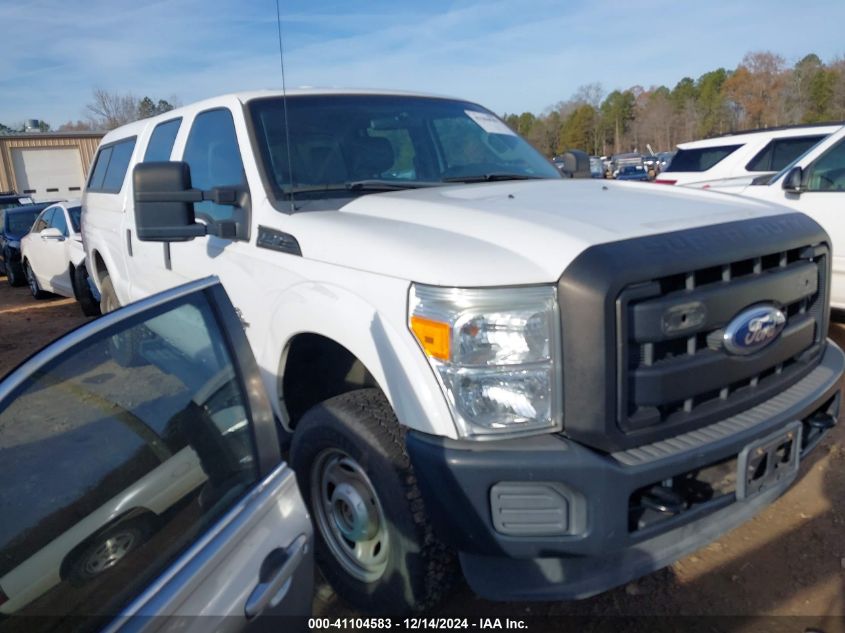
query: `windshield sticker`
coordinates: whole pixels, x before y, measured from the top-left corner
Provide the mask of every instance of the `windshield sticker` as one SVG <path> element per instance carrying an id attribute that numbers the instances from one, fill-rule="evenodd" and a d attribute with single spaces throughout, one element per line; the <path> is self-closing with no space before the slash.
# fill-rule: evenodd
<path id="1" fill-rule="evenodd" d="M 515 136 L 516 134 L 503 122 L 491 114 L 475 111 L 465 110 L 466 114 L 487 133 L 494 134 L 508 135 Z"/>

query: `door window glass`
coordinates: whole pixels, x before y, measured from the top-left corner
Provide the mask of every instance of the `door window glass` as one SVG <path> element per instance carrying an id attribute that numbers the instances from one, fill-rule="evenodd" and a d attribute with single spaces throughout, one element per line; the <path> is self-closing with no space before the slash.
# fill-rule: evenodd
<path id="1" fill-rule="evenodd" d="M 95 617 L 113 615 L 158 576 L 258 479 L 247 401 L 223 335 L 203 295 L 194 295 L 122 322 L 83 341 L 33 373 L 0 406 L 0 517 L 0 615 L 45 615 L 25 621 L 26 630 L 62 630 L 69 621 L 84 628 L 102 625 Z"/>
<path id="2" fill-rule="evenodd" d="M 150 138 L 144 157 L 144 162 L 161 161 L 169 161 L 174 143 L 179 130 L 182 119 L 179 118 L 161 123 L 156 126 Z"/>
<path id="3" fill-rule="evenodd" d="M 237 141 L 233 118 L 228 109 L 215 109 L 198 114 L 193 123 L 187 142 L 183 159 L 190 166 L 191 180 L 193 188 L 207 190 L 216 187 L 242 187 L 245 182 L 244 170 Z M 219 205 L 210 201 L 205 201 L 200 203 L 195 203 L 195 211 L 197 215 L 212 221 L 226 220 L 232 217 L 233 206 Z"/>
<path id="4" fill-rule="evenodd" d="M 845 140 L 842 140 L 819 158 L 808 168 L 807 180 L 807 191 L 845 191 Z"/>
<path id="5" fill-rule="evenodd" d="M 64 210 L 56 206 L 53 213 L 52 218 L 49 223 L 49 226 L 60 230 L 62 234 L 66 237 L 68 236 L 68 228 Z"/>
<path id="6" fill-rule="evenodd" d="M 73 230 L 75 233 L 79 233 L 81 230 L 81 206 L 73 207 L 68 209 L 68 213 L 69 213 Z"/>
<path id="7" fill-rule="evenodd" d="M 48 208 L 42 212 L 32 227 L 32 232 L 39 233 L 49 226 L 53 216 L 55 209 L 53 208 Z"/>

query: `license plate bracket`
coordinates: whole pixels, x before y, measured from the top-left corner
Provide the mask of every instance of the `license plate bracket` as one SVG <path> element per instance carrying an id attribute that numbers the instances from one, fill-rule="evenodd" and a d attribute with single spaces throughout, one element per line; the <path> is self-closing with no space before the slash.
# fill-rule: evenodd
<path id="1" fill-rule="evenodd" d="M 745 499 L 765 491 L 797 473 L 799 466 L 802 426 L 801 422 L 796 421 L 768 436 L 747 445 L 738 456 L 737 488 L 736 493 L 737 499 Z"/>

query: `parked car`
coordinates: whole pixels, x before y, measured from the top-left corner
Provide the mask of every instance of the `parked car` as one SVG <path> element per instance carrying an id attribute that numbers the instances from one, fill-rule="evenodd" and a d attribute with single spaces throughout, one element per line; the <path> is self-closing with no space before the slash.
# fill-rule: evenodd
<path id="1" fill-rule="evenodd" d="M 52 293 L 76 299 L 87 317 L 100 314 L 99 301 L 90 287 L 81 235 L 81 201 L 74 200 L 53 204 L 40 213 L 29 233 L 21 239 L 21 264 L 23 272 L 34 298 L 40 299 Z"/>
<path id="2" fill-rule="evenodd" d="M 823 226 L 832 239 L 831 305 L 840 310 L 845 310 L 845 219 L 842 214 L 845 209 L 845 127 L 819 143 L 783 169 L 779 174 L 764 182 L 749 186 L 742 190 L 742 195 L 783 205 L 807 214 Z"/>
<path id="3" fill-rule="evenodd" d="M 841 124 L 792 126 L 732 134 L 680 144 L 671 162 L 656 181 L 663 184 L 672 184 L 703 188 L 713 188 L 735 193 L 747 186 L 756 178 L 767 175 L 773 175 L 818 142 L 841 128 Z"/>
<path id="4" fill-rule="evenodd" d="M 628 166 L 636 166 L 643 167 L 643 157 L 640 153 L 632 152 L 631 153 L 617 154 L 612 157 L 610 164 L 612 177 L 616 178 L 623 167 Z"/>
<path id="5" fill-rule="evenodd" d="M 600 157 L 592 156 L 589 158 L 590 164 L 590 170 L 592 178 L 605 178 L 605 169 L 603 161 Z"/>
<path id="6" fill-rule="evenodd" d="M 20 286 L 26 282 L 21 263 L 21 240 L 30 230 L 41 211 L 52 203 L 43 203 L 14 206 L 0 209 L 0 274 L 6 274 L 7 282 L 12 286 Z"/>
<path id="7" fill-rule="evenodd" d="M 156 295 L 87 324 L 33 356 L 0 382 L 0 475 L 4 481 L 0 496 L 0 602 L 1 628 L 32 631 L 145 630 L 159 627 L 166 616 L 202 616 L 201 630 L 244 630 L 261 624 L 263 616 L 310 614 L 313 573 L 311 548 L 312 528 L 291 468 L 282 459 L 270 403 L 260 385 L 258 369 L 235 311 L 217 280 L 208 278 Z"/>
<path id="8" fill-rule="evenodd" d="M 649 181 L 649 175 L 645 166 L 637 165 L 623 165 L 618 171 L 616 177 L 617 180 L 641 181 Z"/>
<path id="9" fill-rule="evenodd" d="M 652 177 L 656 175 L 658 171 L 658 162 L 659 160 L 657 154 L 652 154 L 648 155 L 643 155 L 643 166 L 647 172 L 649 172 Z"/>
<path id="10" fill-rule="evenodd" d="M 213 98 L 111 131 L 102 140 L 83 198 L 83 234 L 87 257 L 106 312 L 187 280 L 217 273 L 238 310 L 276 415 L 291 438 L 291 460 L 316 525 L 316 555 L 327 579 L 344 599 L 360 608 L 400 613 L 432 605 L 442 596 L 457 562 L 473 591 L 491 599 L 572 599 L 592 595 L 669 564 L 738 525 L 775 500 L 799 477 L 799 466 L 836 422 L 845 355 L 828 340 L 828 237 L 813 219 L 782 207 L 690 189 L 562 179 L 555 167 L 492 113 L 473 102 L 405 93 L 305 90 L 240 93 Z"/>
<path id="11" fill-rule="evenodd" d="M 19 194 L 13 191 L 9 191 L 7 192 L 0 192 L 0 210 L 7 208 L 33 204 L 32 198 L 28 196 Z"/>

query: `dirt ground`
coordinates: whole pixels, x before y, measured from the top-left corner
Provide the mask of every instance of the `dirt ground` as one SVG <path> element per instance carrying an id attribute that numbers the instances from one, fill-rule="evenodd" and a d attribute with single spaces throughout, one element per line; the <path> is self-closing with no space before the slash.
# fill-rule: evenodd
<path id="1" fill-rule="evenodd" d="M 690 623 L 701 616 L 745 616 L 722 626 L 719 619 L 704 619 L 714 624 L 706 630 L 756 631 L 761 630 L 803 631 L 815 627 L 828 633 L 845 631 L 845 536 L 845 424 L 841 424 L 802 466 L 802 479 L 787 494 L 755 518 L 709 546 L 663 570 L 623 587 L 585 601 L 566 603 L 490 603 L 475 597 L 460 581 L 434 615 L 500 618 L 540 618 L 546 621 L 568 622 L 565 616 L 587 616 L 587 622 L 598 616 L 616 618 L 611 630 L 653 630 L 654 619 L 638 619 L 639 624 L 622 625 L 625 616 L 691 616 Z M 75 301 L 58 298 L 34 302 L 27 288 L 10 288 L 4 277 L 0 277 L 0 376 L 53 339 L 87 321 Z M 318 617 L 347 617 L 359 615 L 341 603 L 325 585 L 319 587 L 314 609 Z M 829 333 L 841 346 L 845 346 L 845 326 L 836 324 Z M 754 616 L 803 616 L 799 618 L 765 618 L 762 630 Z M 592 630 L 589 626 L 561 626 L 561 630 Z M 688 628 L 679 622 L 677 630 Z"/>

